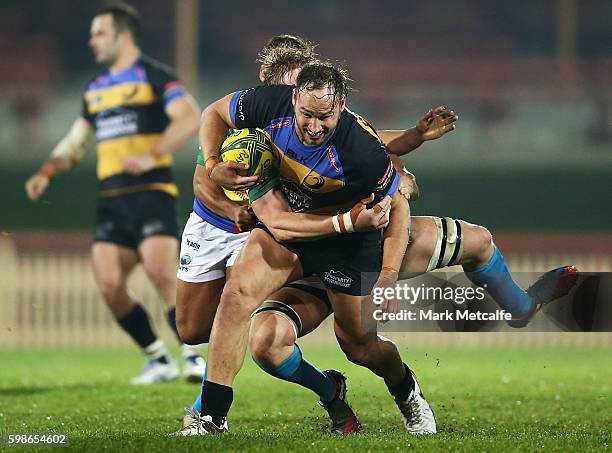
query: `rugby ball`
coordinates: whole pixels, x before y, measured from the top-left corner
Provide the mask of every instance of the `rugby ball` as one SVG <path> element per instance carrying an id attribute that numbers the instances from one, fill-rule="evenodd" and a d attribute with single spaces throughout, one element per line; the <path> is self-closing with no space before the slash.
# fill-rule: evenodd
<path id="1" fill-rule="evenodd" d="M 272 142 L 266 132 L 260 129 L 252 128 L 235 130 L 226 138 L 221 147 L 219 157 L 221 162 L 232 161 L 243 164 L 249 164 L 249 169 L 237 172 L 243 176 L 259 175 L 262 181 L 268 178 L 273 168 L 278 165 L 278 155 Z M 223 188 L 226 194 L 232 201 L 243 201 L 248 200 L 248 190 L 234 191 Z"/>

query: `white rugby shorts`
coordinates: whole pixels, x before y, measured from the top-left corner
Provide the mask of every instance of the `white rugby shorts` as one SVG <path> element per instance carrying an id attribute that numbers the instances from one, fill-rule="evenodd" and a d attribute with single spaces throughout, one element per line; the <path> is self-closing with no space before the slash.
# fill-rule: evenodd
<path id="1" fill-rule="evenodd" d="M 177 278 L 186 282 L 199 283 L 210 281 L 225 277 L 227 267 L 232 267 L 243 245 L 249 236 L 249 232 L 245 232 L 236 234 L 227 232 L 210 224 L 192 211 L 185 226 L 181 241 L 179 264 Z"/>

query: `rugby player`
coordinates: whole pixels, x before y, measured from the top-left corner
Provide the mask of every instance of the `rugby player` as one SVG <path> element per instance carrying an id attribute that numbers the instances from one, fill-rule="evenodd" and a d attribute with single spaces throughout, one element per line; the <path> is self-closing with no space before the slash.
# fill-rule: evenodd
<path id="1" fill-rule="evenodd" d="M 109 68 L 90 80 L 83 98 L 82 111 L 67 134 L 53 150 L 50 157 L 26 183 L 26 192 L 34 202 L 41 197 L 53 177 L 70 169 L 81 159 L 89 147 L 97 140 L 97 175 L 99 182 L 95 229 L 91 251 L 96 282 L 106 303 L 119 324 L 143 350 L 147 360 L 141 374 L 131 380 L 135 384 L 148 384 L 176 379 L 178 375 L 178 366 L 153 330 L 146 310 L 129 293 L 126 286 L 128 276 L 139 261 L 164 303 L 169 324 L 178 337 L 175 318 L 176 260 L 179 248 L 176 209 L 177 188 L 172 178 L 172 153 L 184 146 L 196 133 L 199 123 L 200 108 L 179 81 L 172 69 L 141 53 L 138 41 L 140 19 L 136 10 L 127 4 L 114 4 L 99 11 L 92 19 L 89 44 L 97 62 Z M 182 344 L 184 374 L 187 379 L 200 381 L 205 363 L 195 348 Z"/>
<path id="2" fill-rule="evenodd" d="M 265 370 L 276 377 L 299 383 L 316 391 L 321 398 L 324 407 L 330 412 L 335 432 L 357 432 L 360 426 L 345 401 L 336 401 L 330 405 L 329 400 L 330 385 L 320 385 L 319 389 L 327 387 L 327 393 L 316 389 L 312 377 L 325 375 L 302 358 L 301 352 L 295 343 L 296 338 L 313 330 L 330 313 L 325 303 L 329 304 L 324 292 L 309 282 L 294 282 L 276 293 L 254 313 L 256 317 L 252 323 L 251 348 L 254 359 Z M 408 248 L 402 269 L 420 273 L 425 271 L 435 263 L 442 268 L 446 262 L 434 254 L 444 250 L 463 250 L 458 257 L 459 263 L 467 266 L 480 260 L 486 263 L 491 255 L 492 244 L 489 233 L 485 228 L 455 220 L 456 229 L 462 226 L 464 241 L 460 229 L 457 237 L 450 236 L 448 245 L 441 243 L 443 238 L 441 223 L 453 220 L 427 217 L 412 217 L 416 230 L 413 236 L 417 238 Z M 265 84 L 290 83 L 304 63 L 310 60 L 313 52 L 302 52 L 306 47 L 299 42 L 299 38 L 287 36 L 291 48 L 300 50 L 291 54 L 267 46 L 260 55 L 260 77 Z M 391 143 L 398 136 L 402 144 L 392 149 L 400 154 L 410 151 L 424 140 L 436 138 L 455 128 L 451 123 L 458 118 L 452 112 L 442 115 L 444 108 L 438 108 L 434 114 L 439 116 L 437 123 L 431 121 L 432 112 L 421 119 L 415 128 L 404 131 L 381 131 Z M 198 167 L 194 179 L 194 191 L 208 206 L 224 196 L 218 197 L 201 167 Z M 203 330 L 207 341 L 211 324 L 201 321 L 190 323 L 190 331 L 197 339 Z M 194 421 L 200 408 L 199 397 L 185 417 L 185 427 Z M 336 388 L 343 387 L 345 393 L 344 377 L 329 369 L 327 382 L 336 380 Z M 250 220 L 245 207 L 242 212 L 247 224 Z M 230 215 L 237 208 L 228 202 Z M 190 306 L 197 309 L 197 298 L 192 300 Z M 216 302 L 212 308 L 216 310 Z M 406 142 L 407 137 L 412 141 Z"/>
<path id="3" fill-rule="evenodd" d="M 221 290 L 225 281 L 223 273 L 225 265 L 228 272 L 246 235 L 232 235 L 227 232 L 249 230 L 253 221 L 246 208 L 228 200 L 216 185 L 209 180 L 202 166 L 203 162 L 200 152 L 194 178 L 194 210 L 184 231 L 181 256 L 186 255 L 190 264 L 180 266 L 178 277 L 177 316 L 179 331 L 187 343 L 207 343 Z M 285 329 L 289 329 L 295 337 L 307 334 L 330 314 L 330 304 L 321 282 L 314 278 L 292 283 L 271 297 L 275 302 L 268 301 L 254 314 L 264 319 L 278 315 L 282 317 L 277 326 L 284 333 L 277 335 L 271 331 L 262 336 L 284 338 Z M 313 59 L 312 47 L 305 41 L 289 35 L 282 35 L 273 38 L 260 54 L 258 60 L 261 64 L 260 78 L 264 84 L 293 84 L 299 68 Z M 345 396 L 345 377 L 330 369 L 323 385 L 327 390 L 319 395 L 325 408 L 329 410 L 336 433 L 360 426 L 346 402 L 337 400 L 330 406 L 329 388 L 334 389 L 334 377 Z M 437 138 L 452 128 L 422 119 L 422 127 L 427 139 Z M 194 413 L 200 409 L 200 396 L 188 410 L 183 425 L 188 426 L 194 419 Z M 311 374 L 325 375 L 320 370 L 311 369 Z M 347 419 L 356 421 L 352 428 L 345 423 Z M 202 244 L 206 244 L 206 250 L 196 251 L 194 247 L 200 248 Z M 394 137 L 397 132 L 389 131 Z M 225 223 L 219 221 L 224 217 Z"/>
<path id="4" fill-rule="evenodd" d="M 376 335 L 375 327 L 361 322 L 361 302 L 382 279 L 361 281 L 362 272 L 379 273 L 381 269 L 397 269 L 401 263 L 408 238 L 408 204 L 397 192 L 399 178 L 378 138 L 369 126 L 344 107 L 347 91 L 345 74 L 329 64 L 312 63 L 305 66 L 298 77 L 296 87 L 262 87 L 233 94 L 214 103 L 204 112 L 200 137 L 208 171 L 213 170 L 216 153 L 228 127 L 265 127 L 283 154 L 280 170 L 282 179 L 274 178 L 263 182 L 249 191 L 249 200 L 257 216 L 265 226 L 253 230 L 241 252 L 223 292 L 213 327 L 209 349 L 208 377 L 202 393 L 202 416 L 198 421 L 197 432 L 213 432 L 226 430 L 225 418 L 232 399 L 231 383 L 242 362 L 246 346 L 249 317 L 265 297 L 289 282 L 305 275 L 317 275 L 325 282 L 334 311 L 336 335 L 349 360 L 366 366 L 384 379 L 396 401 L 411 406 L 409 410 L 418 410 L 423 432 L 435 432 L 435 419 L 408 367 L 403 364 L 394 344 Z M 353 228 L 342 224 L 336 213 L 372 192 L 381 199 L 392 194 L 394 210 L 399 210 L 385 231 L 384 254 L 380 233 L 352 233 L 306 242 L 284 242 L 295 236 L 279 226 L 279 217 L 296 217 L 295 210 L 330 214 L 336 232 L 348 233 Z M 239 271 L 249 268 L 249 279 Z"/>

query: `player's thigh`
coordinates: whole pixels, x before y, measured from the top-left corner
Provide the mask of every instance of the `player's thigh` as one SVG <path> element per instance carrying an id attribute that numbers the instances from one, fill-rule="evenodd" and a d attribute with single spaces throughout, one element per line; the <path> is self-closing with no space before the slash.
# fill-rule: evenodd
<path id="1" fill-rule="evenodd" d="M 401 268 L 401 272 L 421 273 L 427 271 L 428 265 L 435 250 L 438 237 L 437 227 L 433 217 L 427 216 L 411 216 L 410 239 L 404 257 Z"/>
<path id="2" fill-rule="evenodd" d="M 93 243 L 91 250 L 92 258 L 92 262 L 95 278 L 99 285 L 108 286 L 113 286 L 124 285 L 127 277 L 139 261 L 138 253 L 133 249 L 110 242 L 99 241 Z"/>
<path id="3" fill-rule="evenodd" d="M 316 329 L 327 317 L 330 314 L 331 308 L 328 303 L 327 296 L 323 290 L 323 294 L 294 287 L 289 286 L 282 288 L 271 295 L 266 299 L 279 302 L 286 305 L 293 310 L 299 319 L 299 323 L 298 336 L 304 336 Z"/>
<path id="4" fill-rule="evenodd" d="M 256 227 L 249 236 L 241 250 L 231 270 L 231 274 L 226 284 L 226 291 L 235 295 L 247 295 L 252 298 L 258 299 L 260 303 L 273 292 L 284 286 L 287 282 L 299 279 L 302 275 L 302 267 L 296 255 L 274 240 L 270 234 Z"/>
<path id="5" fill-rule="evenodd" d="M 177 324 L 182 335 L 203 336 L 209 336 L 225 282 L 225 278 L 221 278 L 210 281 L 194 283 L 177 279 L 176 306 L 176 314 Z"/>
<path id="6" fill-rule="evenodd" d="M 159 235 L 146 237 L 140 244 L 138 248 L 144 269 L 147 274 L 156 278 L 167 280 L 174 280 L 177 270 L 177 261 L 179 254 L 179 241 L 175 236 Z"/>
<path id="7" fill-rule="evenodd" d="M 330 297 L 334 314 L 334 328 L 337 339 L 344 350 L 346 350 L 345 345 L 365 345 L 376 340 L 377 333 L 373 313 L 375 307 L 370 297 L 350 295 L 336 291 L 329 290 Z"/>

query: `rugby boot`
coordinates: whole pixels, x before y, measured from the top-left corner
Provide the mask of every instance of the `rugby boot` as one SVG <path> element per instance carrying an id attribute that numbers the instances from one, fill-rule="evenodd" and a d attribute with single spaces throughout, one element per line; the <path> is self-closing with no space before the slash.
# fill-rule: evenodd
<path id="1" fill-rule="evenodd" d="M 517 328 L 521 328 L 526 326 L 534 315 L 545 305 L 551 302 L 567 295 L 576 284 L 579 276 L 577 268 L 573 265 L 569 265 L 556 268 L 544 274 L 533 284 L 525 291 L 532 297 L 532 307 L 526 314 L 519 317 L 514 317 L 507 323 L 512 327 Z"/>
<path id="2" fill-rule="evenodd" d="M 406 429 L 409 433 L 414 435 L 433 434 L 437 432 L 435 416 L 431 408 L 422 393 L 415 374 L 411 371 L 414 382 L 414 388 L 407 399 L 404 401 L 394 397 L 395 402 L 399 409 L 403 417 Z"/>
<path id="3" fill-rule="evenodd" d="M 217 424 L 213 421 L 212 417 L 208 415 L 201 415 L 199 412 L 192 408 L 187 408 L 184 420 L 184 425 L 186 421 L 188 424 L 181 429 L 171 434 L 174 436 L 199 436 L 211 434 L 220 434 L 228 431 L 228 425 L 225 416 L 222 420 L 221 423 Z"/>
<path id="4" fill-rule="evenodd" d="M 332 422 L 332 432 L 339 435 L 358 433 L 363 429 L 357 417 L 347 402 L 346 393 L 347 393 L 346 378 L 343 374 L 335 370 L 327 370 L 323 372 L 333 380 L 336 386 L 334 396 L 331 400 L 327 401 L 320 400 L 320 404 L 328 413 Z"/>
<path id="5" fill-rule="evenodd" d="M 131 379 L 131 383 L 135 385 L 148 385 L 176 380 L 179 375 L 179 371 L 175 361 L 171 358 L 167 356 L 167 363 L 163 363 L 157 360 L 148 359 L 145 364 L 139 375 Z"/>

